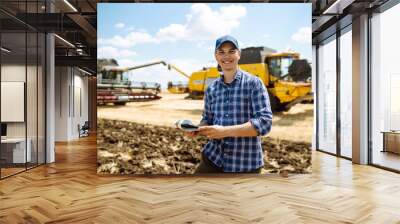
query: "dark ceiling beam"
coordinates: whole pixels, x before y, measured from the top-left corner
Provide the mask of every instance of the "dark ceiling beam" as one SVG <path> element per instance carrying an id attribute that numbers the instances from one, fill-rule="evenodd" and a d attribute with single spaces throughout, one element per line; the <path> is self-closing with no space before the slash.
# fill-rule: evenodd
<path id="1" fill-rule="evenodd" d="M 137 3 L 141 2 L 145 3 L 149 2 L 158 3 L 182 3 L 182 0 L 101 0 L 98 2 L 103 3 L 133 3 L 137 2 Z M 231 0 L 230 3 L 249 3 L 253 2 L 276 3 L 310 3 L 313 1 L 311 0 Z M 224 0 L 202 0 L 200 2 L 213 3 L 225 3 L 228 1 Z M 188 3 L 192 2 L 193 3 L 199 2 L 200 1 L 196 0 L 187 0 L 184 2 Z"/>
<path id="2" fill-rule="evenodd" d="M 91 46 L 96 46 L 97 31 L 96 30 L 88 21 L 88 20 L 81 15 L 79 14 L 75 14 L 75 13 L 73 14 L 68 14 L 68 17 L 78 25 L 88 36 L 87 41 L 90 42 L 91 40 Z"/>
<path id="3" fill-rule="evenodd" d="M 92 8 L 94 12 L 97 12 L 96 6 L 93 5 L 91 1 L 87 0 L 86 0 L 87 4 Z"/>
<path id="4" fill-rule="evenodd" d="M 74 52 L 75 54 L 76 50 L 75 48 L 70 48 L 62 46 L 56 46 L 55 48 L 56 52 L 56 56 L 60 55 L 61 56 L 65 56 L 70 54 L 68 53 Z M 97 54 L 97 48 L 82 47 L 79 49 L 82 49 L 82 53 L 86 54 L 84 55 L 79 55 L 82 56 L 90 56 L 94 58 L 96 58 Z"/>
<path id="5" fill-rule="evenodd" d="M 248 3 L 253 2 L 257 3 L 258 2 L 263 3 L 261 2 L 268 3 L 311 3 L 311 0 L 233 0 L 228 2 L 233 3 Z M 132 3 L 137 2 L 137 3 L 141 2 L 146 3 L 146 2 L 163 3 L 182 3 L 182 0 L 103 0 L 98 2 L 109 3 Z M 193 1 L 187 0 L 189 1 L 184 1 L 190 3 L 190 2 L 194 3 L 199 2 L 205 3 L 203 2 L 216 3 L 226 3 L 226 0 L 204 0 L 200 1 L 196 0 L 191 0 Z"/>
<path id="6" fill-rule="evenodd" d="M 67 37 L 70 34 L 84 33 L 85 38 L 78 38 L 80 42 L 91 47 L 96 47 L 97 31 L 86 18 L 78 13 L 43 13 L 39 14 L 35 13 L 21 13 L 12 18 L 8 17 L 0 20 L 2 24 L 2 30 L 9 31 L 21 30 L 25 30 L 25 24 L 34 29 L 41 32 L 58 33 L 66 33 Z M 70 43 L 77 38 L 69 38 Z M 91 18 L 92 14 L 87 15 Z"/>
<path id="7" fill-rule="evenodd" d="M 314 16 L 313 17 L 312 30 L 313 44 L 317 44 L 335 34 L 337 30 L 343 29 L 344 28 L 351 24 L 353 18 L 356 18 L 362 14 L 372 11 L 388 2 L 388 0 L 337 0 L 337 1 L 325 6 L 322 8 L 317 8 L 313 12 Z"/>
<path id="8" fill-rule="evenodd" d="M 30 13 L 24 14 L 26 13 L 19 13 L 16 17 L 20 20 L 34 28 L 43 32 L 55 32 L 74 31 L 78 31 L 82 30 L 80 26 L 75 23 L 76 22 L 72 20 L 64 14 L 58 13 Z"/>
<path id="9" fill-rule="evenodd" d="M 319 16 L 317 20 L 312 24 L 312 31 L 313 33 L 317 33 L 324 29 L 325 28 L 329 27 L 334 21 L 332 20 L 335 20 L 335 16 Z"/>
<path id="10" fill-rule="evenodd" d="M 81 66 L 83 67 L 78 67 L 83 70 L 84 70 L 84 71 L 89 73 L 93 76 L 96 76 L 97 74 L 96 70 L 94 70 L 91 68 L 85 67 Z"/>
<path id="11" fill-rule="evenodd" d="M 7 20 L 13 20 L 15 24 L 19 24 L 25 26 L 27 27 L 25 28 L 29 28 L 33 30 L 36 28 L 34 27 L 33 27 L 28 23 L 26 23 L 25 19 L 23 19 L 12 13 L 8 11 L 7 10 L 0 7 L 0 13 L 4 15 L 6 21 Z M 2 21 L 3 19 L 0 19 L 0 23 Z M 2 30 L 4 29 L 2 26 Z"/>
<path id="12" fill-rule="evenodd" d="M 62 66 L 81 67 L 86 67 L 94 71 L 96 71 L 97 67 L 97 59 L 93 57 L 89 56 L 55 56 L 55 65 L 58 66 Z"/>

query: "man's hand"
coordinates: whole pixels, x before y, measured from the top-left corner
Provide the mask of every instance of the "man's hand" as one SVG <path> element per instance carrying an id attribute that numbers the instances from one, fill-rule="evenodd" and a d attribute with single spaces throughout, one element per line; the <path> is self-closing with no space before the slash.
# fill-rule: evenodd
<path id="1" fill-rule="evenodd" d="M 190 132 L 184 132 L 185 135 L 189 137 L 193 137 L 192 138 L 197 136 L 199 133 L 198 131 L 192 131 Z"/>
<path id="2" fill-rule="evenodd" d="M 227 134 L 228 130 L 226 127 L 218 125 L 214 125 L 212 126 L 200 126 L 198 130 L 199 134 L 207 136 L 209 138 L 216 139 L 220 139 L 228 136 Z"/>

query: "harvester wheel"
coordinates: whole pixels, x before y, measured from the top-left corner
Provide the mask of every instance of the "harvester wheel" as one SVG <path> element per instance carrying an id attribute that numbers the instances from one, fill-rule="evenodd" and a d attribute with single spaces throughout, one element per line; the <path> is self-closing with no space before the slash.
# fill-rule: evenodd
<path id="1" fill-rule="evenodd" d="M 189 95 L 184 98 L 187 99 L 200 100 L 204 98 L 204 92 L 192 91 L 193 92 L 189 92 Z"/>
<path id="2" fill-rule="evenodd" d="M 288 109 L 287 107 L 286 109 L 286 104 L 284 104 L 280 103 L 279 99 L 275 96 L 269 91 L 268 92 L 269 98 L 272 112 L 278 112 L 287 111 Z"/>

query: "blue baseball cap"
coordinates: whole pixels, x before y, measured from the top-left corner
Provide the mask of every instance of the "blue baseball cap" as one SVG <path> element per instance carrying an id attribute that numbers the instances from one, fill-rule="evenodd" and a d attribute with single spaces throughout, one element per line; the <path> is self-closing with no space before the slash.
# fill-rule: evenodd
<path id="1" fill-rule="evenodd" d="M 215 51 L 220 47 L 221 47 L 222 44 L 226 42 L 231 42 L 236 48 L 237 49 L 239 50 L 239 46 L 237 40 L 233 37 L 229 35 L 226 35 L 221 37 L 216 40 Z"/>

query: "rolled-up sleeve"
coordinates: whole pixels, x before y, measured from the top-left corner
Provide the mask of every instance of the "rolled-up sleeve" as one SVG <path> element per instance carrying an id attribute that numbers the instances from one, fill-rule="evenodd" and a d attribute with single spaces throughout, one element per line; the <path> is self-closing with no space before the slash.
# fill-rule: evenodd
<path id="1" fill-rule="evenodd" d="M 200 123 L 200 124 L 204 124 L 213 125 L 213 114 L 211 110 L 211 103 L 212 103 L 210 90 L 210 86 L 208 86 L 205 92 L 204 103 L 204 109 L 202 115 L 202 119 Z"/>
<path id="2" fill-rule="evenodd" d="M 251 98 L 252 108 L 253 112 L 250 121 L 258 133 L 259 137 L 267 134 L 271 131 L 272 123 L 272 113 L 268 93 L 264 85 L 260 79 L 256 78 L 252 92 Z"/>

